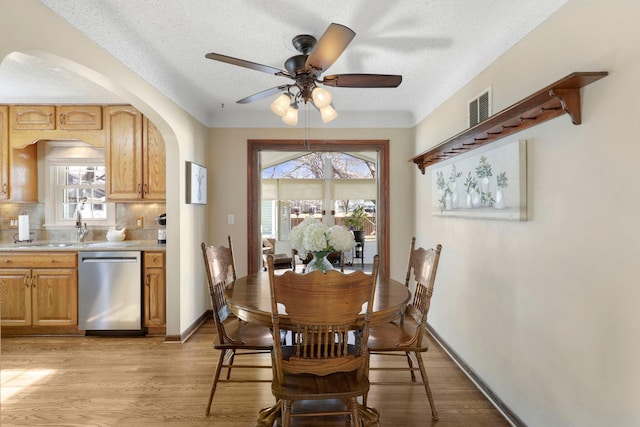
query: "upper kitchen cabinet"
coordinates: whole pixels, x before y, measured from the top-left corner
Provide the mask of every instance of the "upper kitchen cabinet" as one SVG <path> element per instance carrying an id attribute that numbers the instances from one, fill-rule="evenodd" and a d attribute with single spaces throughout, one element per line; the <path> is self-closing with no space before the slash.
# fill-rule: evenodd
<path id="1" fill-rule="evenodd" d="M 11 124 L 12 129 L 19 130 L 52 130 L 56 129 L 63 130 L 98 130 L 102 129 L 102 106 L 78 106 L 74 105 L 60 106 L 49 106 L 17 105 L 12 107 Z"/>
<path id="2" fill-rule="evenodd" d="M 10 134 L 11 146 L 21 148 L 40 139 L 78 139 L 98 147 L 104 146 L 103 118 L 102 106 L 92 105 L 66 105 L 62 106 L 44 105 L 15 105 L 10 107 Z"/>
<path id="3" fill-rule="evenodd" d="M 162 201 L 166 200 L 165 191 L 165 154 L 164 141 L 154 125 L 143 118 L 141 113 L 131 106 L 108 106 L 105 113 L 105 126 L 107 130 L 106 158 L 107 176 L 107 199 L 113 201 Z"/>
<path id="4" fill-rule="evenodd" d="M 13 148 L 10 143 L 9 132 L 10 110 L 8 106 L 0 106 L 0 201 L 23 202 L 34 202 L 38 200 L 37 177 L 37 153 L 35 145 L 29 145 L 23 148 Z"/>
<path id="5" fill-rule="evenodd" d="M 143 120 L 143 198 L 151 200 L 166 200 L 166 163 L 165 144 L 163 138 L 154 124 L 145 117 Z"/>
<path id="6" fill-rule="evenodd" d="M 9 165 L 10 176 L 9 181 L 8 200 L 12 202 L 38 202 L 38 179 L 37 156 L 37 147 L 34 143 L 23 148 L 16 148 L 10 147 L 9 152 L 10 156 Z"/>
<path id="7" fill-rule="evenodd" d="M 8 127 L 8 106 L 0 106 L 0 201 L 8 199 L 9 184 L 8 180 L 9 176 L 9 150 Z"/>

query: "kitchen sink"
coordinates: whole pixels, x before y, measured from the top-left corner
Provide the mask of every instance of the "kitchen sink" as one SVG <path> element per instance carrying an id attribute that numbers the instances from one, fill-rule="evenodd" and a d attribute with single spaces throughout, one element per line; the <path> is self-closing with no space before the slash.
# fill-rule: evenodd
<path id="1" fill-rule="evenodd" d="M 20 243 L 14 247 L 21 248 L 76 248 L 80 249 L 85 248 L 97 249 L 102 248 L 116 248 L 133 246 L 140 244 L 140 241 L 134 240 L 127 240 L 123 241 L 94 241 L 77 243 L 75 242 L 55 242 L 49 241 L 25 243 Z"/>
<path id="2" fill-rule="evenodd" d="M 139 241 L 130 240 L 128 241 L 111 241 L 91 242 L 82 244 L 83 247 L 124 247 L 139 244 Z"/>
<path id="3" fill-rule="evenodd" d="M 17 247 L 41 247 L 60 248 L 76 246 L 77 244 L 74 242 L 32 242 L 34 243 L 23 244 Z"/>

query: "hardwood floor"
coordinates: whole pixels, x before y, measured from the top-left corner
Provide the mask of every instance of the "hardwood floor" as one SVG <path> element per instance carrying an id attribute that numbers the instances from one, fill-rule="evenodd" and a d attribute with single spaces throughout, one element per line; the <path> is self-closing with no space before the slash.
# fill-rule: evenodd
<path id="1" fill-rule="evenodd" d="M 218 354 L 210 347 L 214 331 L 212 322 L 207 322 L 185 344 L 165 343 L 159 338 L 71 337 L 1 337 L 1 407 L 0 424 L 4 426 L 45 425 L 68 426 L 219 426 L 223 427 L 255 425 L 257 411 L 274 403 L 269 383 L 223 383 L 219 385 L 209 418 L 204 416 L 210 383 Z M 381 411 L 381 424 L 387 426 L 509 426 L 507 422 L 473 385 L 435 342 L 424 358 L 440 419 L 433 423 L 422 385 L 372 386 L 367 403 Z M 344 426 L 344 420 L 324 418 L 320 420 L 298 419 L 296 426 Z M 257 371 L 237 370 L 231 374 L 270 377 L 270 370 L 263 369 Z M 373 357 L 371 365 L 406 363 L 401 357 L 385 361 Z M 387 379 L 400 374 L 373 370 L 370 377 Z M 270 363 L 267 357 L 256 362 Z"/>

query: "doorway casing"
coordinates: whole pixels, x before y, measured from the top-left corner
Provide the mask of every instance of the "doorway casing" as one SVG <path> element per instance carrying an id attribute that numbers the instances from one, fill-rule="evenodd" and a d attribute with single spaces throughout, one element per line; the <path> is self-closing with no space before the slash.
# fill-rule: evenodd
<path id="1" fill-rule="evenodd" d="M 259 232 L 260 228 L 260 182 L 261 178 L 260 161 L 260 151 L 339 152 L 345 152 L 374 151 L 378 153 L 378 160 L 377 179 L 378 183 L 377 216 L 377 225 L 376 229 L 380 259 L 379 274 L 385 277 L 389 277 L 389 253 L 390 249 L 389 230 L 389 140 L 304 140 L 300 139 L 288 140 L 248 140 L 247 197 L 247 207 L 248 217 L 247 226 L 248 270 L 249 274 L 258 273 L 262 260 L 260 253 L 260 247 L 261 237 Z"/>

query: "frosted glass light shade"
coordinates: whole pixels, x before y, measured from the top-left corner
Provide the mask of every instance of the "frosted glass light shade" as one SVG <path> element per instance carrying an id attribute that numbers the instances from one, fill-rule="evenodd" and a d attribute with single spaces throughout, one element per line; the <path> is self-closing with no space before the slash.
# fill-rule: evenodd
<path id="1" fill-rule="evenodd" d="M 320 109 L 331 104 L 332 100 L 332 96 L 330 92 L 320 87 L 315 87 L 312 92 L 312 98 L 314 103 L 316 107 Z"/>
<path id="2" fill-rule="evenodd" d="M 325 124 L 336 118 L 338 115 L 337 111 L 330 105 L 327 105 L 327 106 L 320 108 L 321 117 L 323 122 Z"/>
<path id="3" fill-rule="evenodd" d="M 281 94 L 271 105 L 271 110 L 278 116 L 282 117 L 286 114 L 290 104 L 291 100 L 288 94 Z"/>
<path id="4" fill-rule="evenodd" d="M 282 121 L 286 124 L 291 126 L 295 126 L 297 124 L 298 120 L 298 109 L 297 104 L 293 103 L 288 109 L 286 113 L 282 118 Z"/>

